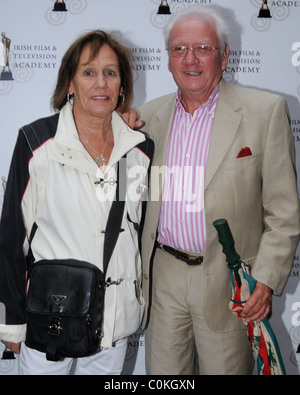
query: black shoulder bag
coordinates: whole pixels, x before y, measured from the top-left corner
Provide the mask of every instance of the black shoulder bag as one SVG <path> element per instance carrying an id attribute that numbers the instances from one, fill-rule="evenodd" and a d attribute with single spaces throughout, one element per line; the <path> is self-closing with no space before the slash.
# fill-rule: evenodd
<path id="1" fill-rule="evenodd" d="M 97 267 L 90 263 L 73 259 L 59 260 L 42 260 L 33 264 L 31 273 L 26 307 L 27 317 L 27 331 L 25 344 L 29 347 L 45 353 L 48 360 L 57 361 L 67 357 L 81 357 L 90 355 L 98 351 L 101 336 L 105 290 L 106 285 L 105 278 L 107 267 L 120 232 L 124 209 L 125 197 L 119 198 L 119 163 L 118 168 L 116 198 L 112 204 L 105 232 L 103 264 L 103 272 Z M 124 179 L 126 181 L 126 167 L 121 170 L 125 172 Z"/>

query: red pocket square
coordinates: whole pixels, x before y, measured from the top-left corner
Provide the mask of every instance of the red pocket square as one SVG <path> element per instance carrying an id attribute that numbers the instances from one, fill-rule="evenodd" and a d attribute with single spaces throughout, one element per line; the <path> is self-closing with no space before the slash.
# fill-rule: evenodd
<path id="1" fill-rule="evenodd" d="M 237 158 L 243 158 L 241 157 L 251 156 L 252 154 L 252 153 L 249 147 L 244 147 L 246 148 L 242 148 L 239 153 L 238 152 Z"/>

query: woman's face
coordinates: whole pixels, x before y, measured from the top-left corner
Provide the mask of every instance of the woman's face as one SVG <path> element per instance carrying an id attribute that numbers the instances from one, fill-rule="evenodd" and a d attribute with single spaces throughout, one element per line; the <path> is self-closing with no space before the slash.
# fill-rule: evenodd
<path id="1" fill-rule="evenodd" d="M 110 118 L 112 111 L 116 108 L 119 98 L 123 92 L 121 85 L 121 79 L 118 59 L 116 54 L 112 48 L 105 43 L 100 49 L 96 57 L 89 63 L 87 63 L 90 55 L 90 45 L 87 45 L 82 51 L 76 73 L 70 84 L 69 90 L 69 94 L 74 96 L 74 114 L 85 118 L 96 119 L 105 119 L 108 115 Z"/>

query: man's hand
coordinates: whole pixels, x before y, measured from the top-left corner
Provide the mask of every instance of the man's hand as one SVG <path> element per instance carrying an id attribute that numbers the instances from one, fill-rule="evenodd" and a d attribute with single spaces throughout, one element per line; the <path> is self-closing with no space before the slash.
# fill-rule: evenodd
<path id="1" fill-rule="evenodd" d="M 138 129 L 142 127 L 143 123 L 142 121 L 137 120 L 137 111 L 132 107 L 130 107 L 128 111 L 123 113 L 119 113 L 119 114 L 128 125 L 130 128 L 134 129 Z"/>
<path id="2" fill-rule="evenodd" d="M 241 313 L 242 317 L 248 322 L 253 321 L 259 322 L 266 318 L 270 312 L 271 309 L 272 295 L 271 289 L 262 283 L 257 282 L 255 288 L 253 292 L 248 299 L 246 303 L 244 308 Z"/>

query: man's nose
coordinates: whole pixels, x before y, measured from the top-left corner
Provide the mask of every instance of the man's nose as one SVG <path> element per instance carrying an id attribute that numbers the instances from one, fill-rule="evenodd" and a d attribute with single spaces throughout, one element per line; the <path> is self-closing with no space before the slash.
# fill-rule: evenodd
<path id="1" fill-rule="evenodd" d="M 184 58 L 184 61 L 189 62 L 194 62 L 199 60 L 200 59 L 196 56 L 195 52 L 195 49 L 192 47 L 188 47 L 190 48 L 187 48 L 186 54 Z"/>

